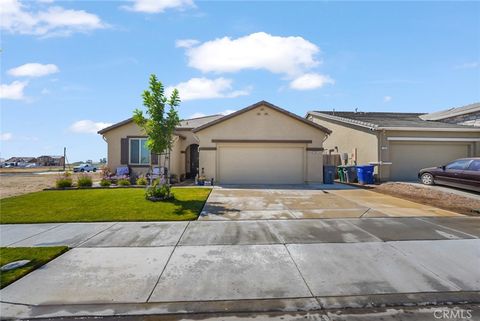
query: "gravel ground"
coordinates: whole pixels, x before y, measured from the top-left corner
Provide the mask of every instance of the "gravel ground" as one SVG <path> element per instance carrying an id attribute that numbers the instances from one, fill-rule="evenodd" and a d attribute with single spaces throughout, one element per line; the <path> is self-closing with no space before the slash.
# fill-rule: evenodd
<path id="1" fill-rule="evenodd" d="M 438 191 L 419 185 L 413 185 L 401 183 L 384 183 L 379 185 L 372 185 L 368 187 L 373 191 L 401 198 L 423 204 L 434 206 L 439 208 L 456 212 L 462 214 L 473 216 L 480 216 L 480 201 L 451 193 L 442 191 Z"/>

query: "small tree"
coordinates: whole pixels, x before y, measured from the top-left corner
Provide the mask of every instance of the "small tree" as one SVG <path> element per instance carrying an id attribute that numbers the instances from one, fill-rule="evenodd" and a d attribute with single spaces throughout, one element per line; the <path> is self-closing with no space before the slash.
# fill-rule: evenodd
<path id="1" fill-rule="evenodd" d="M 136 124 L 142 128 L 147 136 L 147 147 L 153 154 L 158 155 L 168 153 L 172 148 L 174 131 L 180 120 L 176 108 L 180 103 L 179 92 L 175 88 L 169 98 L 166 98 L 164 86 L 153 73 L 149 80 L 149 89 L 145 90 L 142 95 L 143 100 L 143 104 L 146 108 L 146 116 L 140 109 L 135 109 L 133 115 L 133 119 Z M 165 109 L 168 104 L 168 110 Z"/>

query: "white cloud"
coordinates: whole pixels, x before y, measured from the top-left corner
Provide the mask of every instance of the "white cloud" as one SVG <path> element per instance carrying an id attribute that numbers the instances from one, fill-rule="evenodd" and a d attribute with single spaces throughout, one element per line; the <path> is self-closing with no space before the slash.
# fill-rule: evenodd
<path id="1" fill-rule="evenodd" d="M 384 96 L 383 101 L 386 102 L 386 103 L 391 101 L 392 99 L 392 97 L 390 96 Z"/>
<path id="2" fill-rule="evenodd" d="M 28 63 L 18 67 L 8 70 L 8 74 L 17 77 L 40 77 L 59 72 L 59 68 L 56 65 L 52 64 Z"/>
<path id="3" fill-rule="evenodd" d="M 200 43 L 198 40 L 192 39 L 180 39 L 175 42 L 175 46 L 178 48 L 189 48 L 194 46 Z"/>
<path id="4" fill-rule="evenodd" d="M 192 78 L 186 82 L 180 83 L 174 86 L 170 86 L 166 88 L 166 93 L 171 93 L 175 87 L 179 90 L 181 101 L 202 99 L 221 98 L 232 98 L 249 94 L 251 89 L 247 88 L 242 90 L 232 90 L 232 80 L 223 78 L 210 79 L 201 77 L 203 78 Z"/>
<path id="5" fill-rule="evenodd" d="M 290 82 L 290 88 L 298 90 L 310 90 L 322 87 L 327 84 L 334 84 L 334 80 L 327 75 L 323 75 L 315 73 L 307 73 L 296 78 Z"/>
<path id="6" fill-rule="evenodd" d="M 4 132 L 6 133 L 0 133 L 0 141 L 8 141 L 12 139 L 13 138 L 13 134 L 8 132 Z"/>
<path id="7" fill-rule="evenodd" d="M 464 63 L 463 64 L 457 65 L 453 68 L 458 69 L 472 69 L 480 67 L 480 62 L 476 61 L 472 62 Z"/>
<path id="8" fill-rule="evenodd" d="M 161 13 L 169 9 L 184 10 L 190 8 L 195 7 L 193 0 L 133 0 L 133 4 L 130 6 L 123 6 L 124 9 L 137 12 L 152 13 Z"/>
<path id="9" fill-rule="evenodd" d="M 273 73 L 284 74 L 291 76 L 296 76 L 318 65 L 320 62 L 315 56 L 321 51 L 316 45 L 299 36 L 293 37 L 286 37 L 274 36 L 264 32 L 259 32 L 235 39 L 227 37 L 217 39 L 192 46 L 186 49 L 186 54 L 189 60 L 188 65 L 204 72 L 236 72 L 241 70 L 250 69 L 258 70 L 263 69 Z"/>
<path id="10" fill-rule="evenodd" d="M 4 99 L 19 100 L 25 99 L 24 94 L 24 90 L 28 83 L 27 81 L 13 81 L 12 83 L 8 84 L 1 84 L 0 87 L 0 99 Z"/>
<path id="11" fill-rule="evenodd" d="M 189 117 L 189 119 L 196 118 L 205 117 L 206 115 L 206 114 L 199 112 L 197 112 L 193 114 Z"/>
<path id="12" fill-rule="evenodd" d="M 228 115 L 237 111 L 235 110 L 228 109 L 223 111 L 219 114 L 224 115 Z"/>
<path id="13" fill-rule="evenodd" d="M 95 134 L 100 130 L 107 127 L 112 125 L 111 123 L 97 122 L 95 122 L 91 120 L 82 120 L 74 122 L 69 128 L 70 130 L 71 131 L 75 133 L 89 133 Z"/>
<path id="14" fill-rule="evenodd" d="M 75 32 L 85 32 L 108 27 L 97 15 L 81 10 L 75 10 L 67 9 L 57 6 L 53 6 L 37 11 L 31 9 L 33 2 L 25 5 L 18 0 L 2 0 L 0 3 L 0 29 L 7 31 L 14 34 L 22 34 L 42 36 L 67 36 Z"/>

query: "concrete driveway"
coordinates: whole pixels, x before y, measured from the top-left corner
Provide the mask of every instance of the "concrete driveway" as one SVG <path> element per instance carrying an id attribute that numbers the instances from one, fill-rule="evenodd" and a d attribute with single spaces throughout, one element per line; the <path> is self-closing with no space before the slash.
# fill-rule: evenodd
<path id="1" fill-rule="evenodd" d="M 274 186 L 214 187 L 198 220 L 241 220 L 264 219 L 301 219 L 324 218 L 392 217 L 443 216 L 462 216 L 459 214 L 430 206 L 424 205 L 362 189 L 344 185 L 335 184 L 335 185 Z"/>

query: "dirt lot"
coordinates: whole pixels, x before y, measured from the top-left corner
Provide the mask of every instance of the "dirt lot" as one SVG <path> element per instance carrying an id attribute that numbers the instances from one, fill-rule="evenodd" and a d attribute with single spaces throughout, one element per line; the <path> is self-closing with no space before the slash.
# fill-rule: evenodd
<path id="1" fill-rule="evenodd" d="M 56 173 L 38 174 L 26 172 L 8 173 L 3 172 L 0 176 L 0 198 L 4 198 L 29 193 L 39 191 L 45 188 L 54 187 L 56 180 L 60 174 Z M 102 174 L 97 173 L 91 174 L 94 181 L 99 180 L 101 175 Z M 73 180 L 76 181 L 77 174 L 73 174 Z"/>
<path id="2" fill-rule="evenodd" d="M 63 171 L 63 167 L 51 166 L 45 167 L 40 167 L 24 168 L 20 167 L 4 168 L 0 168 L 0 174 L 23 173 L 23 174 L 27 173 L 48 172 L 58 172 Z M 68 170 L 72 171 L 72 169 L 67 167 L 67 171 Z"/>
<path id="3" fill-rule="evenodd" d="M 367 187 L 376 192 L 377 192 L 397 197 L 423 204 L 434 206 L 439 208 L 456 212 L 462 214 L 473 216 L 480 216 L 480 201 L 451 193 L 440 191 L 436 191 L 425 187 L 399 183 L 386 183 Z"/>

